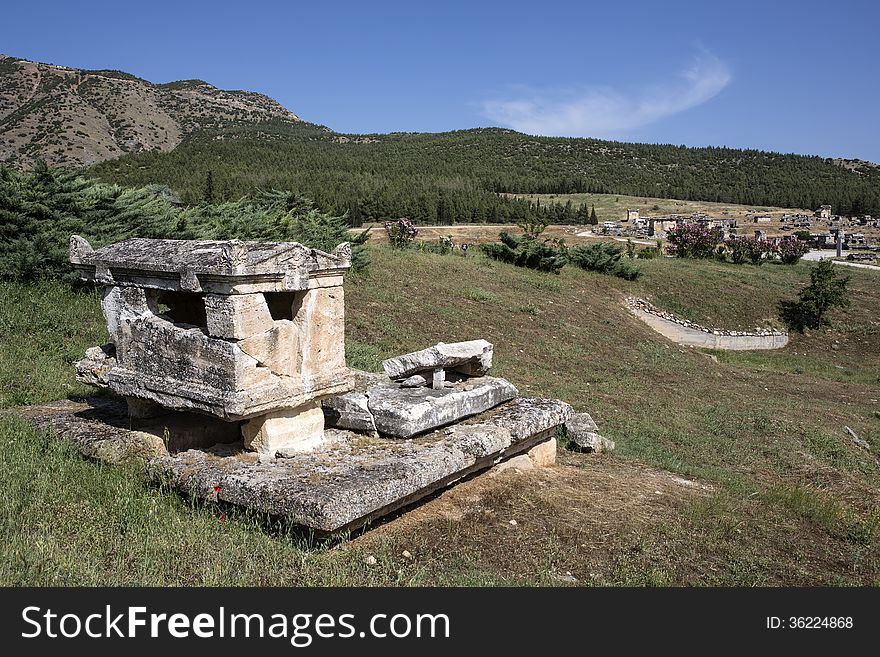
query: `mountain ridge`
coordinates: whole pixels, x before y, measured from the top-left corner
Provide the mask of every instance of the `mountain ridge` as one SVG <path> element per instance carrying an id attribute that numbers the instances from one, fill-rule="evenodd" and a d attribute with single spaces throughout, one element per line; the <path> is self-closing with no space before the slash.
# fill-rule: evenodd
<path id="1" fill-rule="evenodd" d="M 220 130 L 243 124 L 276 121 L 291 123 L 302 122 L 299 117 L 268 96 L 245 90 L 222 90 L 202 80 L 182 80 L 156 84 L 124 71 L 109 69 L 90 70 L 37 62 L 0 54 L 0 162 L 25 168 L 38 158 L 52 165 L 87 166 L 133 152 L 151 151 L 168 152 L 193 133 L 207 129 Z"/>

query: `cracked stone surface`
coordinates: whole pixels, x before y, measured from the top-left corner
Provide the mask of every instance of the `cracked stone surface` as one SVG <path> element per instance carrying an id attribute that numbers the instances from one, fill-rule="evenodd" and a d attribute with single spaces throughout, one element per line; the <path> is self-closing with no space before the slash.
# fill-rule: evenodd
<path id="1" fill-rule="evenodd" d="M 347 243 L 341 244 L 330 254 L 292 242 L 272 242 L 229 240 L 180 240 L 136 238 L 114 243 L 95 250 L 83 237 L 73 235 L 70 241 L 69 258 L 83 279 L 103 284 L 220 294 L 243 294 L 256 292 L 301 290 L 322 285 L 320 278 L 340 277 L 351 265 L 351 246 Z M 342 280 L 330 282 L 340 286 Z"/>

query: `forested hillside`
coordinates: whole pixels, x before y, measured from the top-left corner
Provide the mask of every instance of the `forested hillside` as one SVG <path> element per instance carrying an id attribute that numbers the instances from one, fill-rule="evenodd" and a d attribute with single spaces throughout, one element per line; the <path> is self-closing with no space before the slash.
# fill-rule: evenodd
<path id="1" fill-rule="evenodd" d="M 314 198 L 321 209 L 337 214 L 348 212 L 350 223 L 404 216 L 426 223 L 479 222 L 509 222 L 536 215 L 536 210 L 521 200 L 498 198 L 497 192 L 542 193 L 604 192 L 654 197 L 810 208 L 829 202 L 839 214 L 880 213 L 880 169 L 869 163 L 850 163 L 848 168 L 821 158 L 746 150 L 621 143 L 589 139 L 532 137 L 504 129 L 477 129 L 443 133 L 396 133 L 385 135 L 341 135 L 316 125 L 277 122 L 193 135 L 170 153 L 142 153 L 130 155 L 93 167 L 92 174 L 111 181 L 133 185 L 161 182 L 178 191 L 185 202 L 235 198 L 260 188 L 291 189 Z"/>

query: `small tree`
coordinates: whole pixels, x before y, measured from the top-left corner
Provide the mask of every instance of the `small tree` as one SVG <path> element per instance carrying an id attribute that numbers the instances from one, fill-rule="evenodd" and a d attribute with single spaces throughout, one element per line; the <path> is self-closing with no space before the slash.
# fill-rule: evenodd
<path id="1" fill-rule="evenodd" d="M 517 225 L 523 231 L 524 235 L 527 239 L 536 239 L 546 229 L 547 223 L 544 219 L 526 219 L 525 220 L 518 222 Z"/>
<path id="2" fill-rule="evenodd" d="M 598 223 L 598 219 L 595 210 L 594 206 L 591 206 L 591 210 L 590 214 L 589 223 L 592 225 L 597 225 Z"/>
<path id="3" fill-rule="evenodd" d="M 616 276 L 629 280 L 636 280 L 641 273 L 638 267 L 634 266 L 631 261 L 622 259 L 623 249 L 619 246 L 605 242 L 597 242 L 587 245 L 573 246 L 568 249 L 568 255 L 570 262 L 583 269 Z"/>
<path id="4" fill-rule="evenodd" d="M 803 288 L 799 295 L 798 307 L 802 313 L 812 319 L 814 326 L 819 327 L 826 312 L 835 307 L 847 307 L 850 303 L 847 286 L 851 277 L 836 274 L 832 261 L 824 260 L 810 270 L 810 284 Z"/>

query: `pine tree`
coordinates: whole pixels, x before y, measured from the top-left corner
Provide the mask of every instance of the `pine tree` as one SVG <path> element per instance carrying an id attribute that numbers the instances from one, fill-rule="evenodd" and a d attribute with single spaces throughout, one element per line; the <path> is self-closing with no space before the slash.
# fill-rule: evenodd
<path id="1" fill-rule="evenodd" d="M 592 225 L 597 225 L 598 223 L 598 219 L 595 210 L 594 206 L 591 206 L 591 210 L 589 222 Z"/>
<path id="2" fill-rule="evenodd" d="M 203 198 L 205 203 L 213 203 L 214 195 L 213 172 L 209 170 L 206 176 Z"/>

